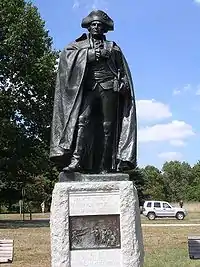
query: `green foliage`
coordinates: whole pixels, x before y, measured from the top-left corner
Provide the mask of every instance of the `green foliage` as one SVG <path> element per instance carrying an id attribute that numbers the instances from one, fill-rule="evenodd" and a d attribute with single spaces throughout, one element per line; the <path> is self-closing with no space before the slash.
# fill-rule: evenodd
<path id="1" fill-rule="evenodd" d="M 143 170 L 145 182 L 144 191 L 145 197 L 151 199 L 165 200 L 165 194 L 163 177 L 161 173 L 156 167 L 148 165 Z"/>
<path id="2" fill-rule="evenodd" d="M 192 168 L 192 180 L 189 184 L 187 188 L 186 197 L 187 200 L 194 201 L 200 201 L 200 161 L 198 161 Z"/>
<path id="3" fill-rule="evenodd" d="M 38 184 L 38 178 L 42 184 L 44 178 L 40 178 L 42 173 L 51 172 L 51 167 L 48 158 L 48 150 L 50 134 L 50 129 L 55 79 L 55 68 L 57 52 L 52 50 L 52 41 L 44 27 L 45 23 L 41 19 L 37 9 L 31 3 L 27 3 L 23 0 L 0 0 L 0 67 L 1 71 L 0 76 L 0 122 L 1 126 L 0 137 L 0 198 L 12 202 L 16 201 L 20 196 L 21 188 L 31 184 Z"/>
<path id="4" fill-rule="evenodd" d="M 49 145 L 49 135 L 50 119 L 52 111 L 55 74 L 55 62 L 57 54 L 51 49 L 52 39 L 48 36 L 48 32 L 44 28 L 44 23 L 41 19 L 36 8 L 29 3 L 26 3 L 22 0 L 17 1 L 13 0 L 8 1 L 2 0 L 0 4 L 0 28 L 2 29 L 0 51 L 4 58 L 0 61 L 1 77 L 1 92 L 4 102 L 6 98 L 6 109 L 9 120 L 10 118 L 24 129 L 25 133 L 33 138 L 40 138 Z"/>
<path id="5" fill-rule="evenodd" d="M 144 176 L 141 169 L 137 167 L 133 170 L 128 172 L 130 180 L 133 181 L 136 187 L 138 193 L 138 197 L 141 205 L 144 199 L 143 189 L 144 185 Z"/>
<path id="6" fill-rule="evenodd" d="M 192 169 L 190 165 L 188 163 L 184 162 L 175 161 L 165 162 L 162 169 L 163 173 L 163 177 L 165 185 L 166 192 L 166 196 L 169 201 L 175 201 L 184 200 L 186 195 L 188 185 L 190 184 L 193 178 L 192 177 Z"/>

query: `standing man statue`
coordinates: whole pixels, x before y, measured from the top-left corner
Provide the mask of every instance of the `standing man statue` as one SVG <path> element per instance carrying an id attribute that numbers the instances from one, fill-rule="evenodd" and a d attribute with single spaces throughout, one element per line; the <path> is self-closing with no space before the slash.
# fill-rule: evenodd
<path id="1" fill-rule="evenodd" d="M 105 12 L 98 10 L 90 13 L 87 17 L 83 19 L 81 26 L 87 29 L 90 34 L 84 34 L 66 47 L 62 52 L 60 56 L 55 93 L 53 119 L 50 152 L 50 158 L 67 172 L 77 172 L 104 173 L 116 171 L 121 171 L 136 168 L 137 131 L 135 100 L 132 80 L 128 65 L 119 47 L 115 42 L 106 40 L 105 33 L 114 30 L 114 22 Z"/>

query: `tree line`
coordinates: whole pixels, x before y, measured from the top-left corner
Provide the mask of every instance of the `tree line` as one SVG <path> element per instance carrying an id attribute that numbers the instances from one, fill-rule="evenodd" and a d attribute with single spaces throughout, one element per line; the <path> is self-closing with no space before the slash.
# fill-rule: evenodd
<path id="1" fill-rule="evenodd" d="M 143 180 L 143 184 L 142 188 L 141 197 L 142 200 L 148 199 L 163 200 L 171 202 L 177 202 L 181 200 L 186 201 L 200 201 L 200 160 L 192 166 L 186 162 L 174 161 L 170 161 L 164 163 L 161 170 L 155 167 L 150 165 L 140 169 L 140 174 Z"/>
<path id="2" fill-rule="evenodd" d="M 49 161 L 49 152 L 50 130 L 52 116 L 54 91 L 56 72 L 56 61 L 58 58 L 58 52 L 53 47 L 53 41 L 45 27 L 45 23 L 41 18 L 37 8 L 30 2 L 22 0 L 0 0 L 0 126 L 0 207 L 11 211 L 16 204 L 23 198 L 33 208 L 38 209 L 43 201 L 50 204 L 52 190 L 56 181 L 58 176 L 58 172 L 54 165 Z M 192 167 L 186 162 L 173 161 L 164 163 L 161 171 L 153 166 L 147 166 L 144 168 L 139 168 L 129 173 L 131 178 L 135 183 L 139 193 L 139 197 L 141 201 L 147 198 L 172 201 L 187 200 L 199 201 L 200 197 L 200 161 Z"/>

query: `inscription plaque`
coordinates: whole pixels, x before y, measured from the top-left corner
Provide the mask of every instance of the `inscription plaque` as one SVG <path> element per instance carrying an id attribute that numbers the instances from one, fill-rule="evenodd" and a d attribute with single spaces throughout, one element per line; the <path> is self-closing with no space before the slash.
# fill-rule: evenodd
<path id="1" fill-rule="evenodd" d="M 91 215 L 89 216 L 72 216 L 69 218 L 70 228 L 70 250 L 91 249 L 120 248 L 121 244 L 120 243 L 120 215 Z"/>

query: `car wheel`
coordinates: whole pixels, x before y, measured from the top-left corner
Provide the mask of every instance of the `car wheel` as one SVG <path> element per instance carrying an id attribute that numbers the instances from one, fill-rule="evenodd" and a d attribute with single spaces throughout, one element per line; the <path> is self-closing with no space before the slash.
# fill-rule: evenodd
<path id="1" fill-rule="evenodd" d="M 149 220 L 154 220 L 156 216 L 155 217 L 155 213 L 151 212 L 149 212 L 147 216 Z"/>
<path id="2" fill-rule="evenodd" d="M 177 212 L 176 217 L 177 220 L 183 220 L 184 218 L 185 217 L 183 212 Z"/>

